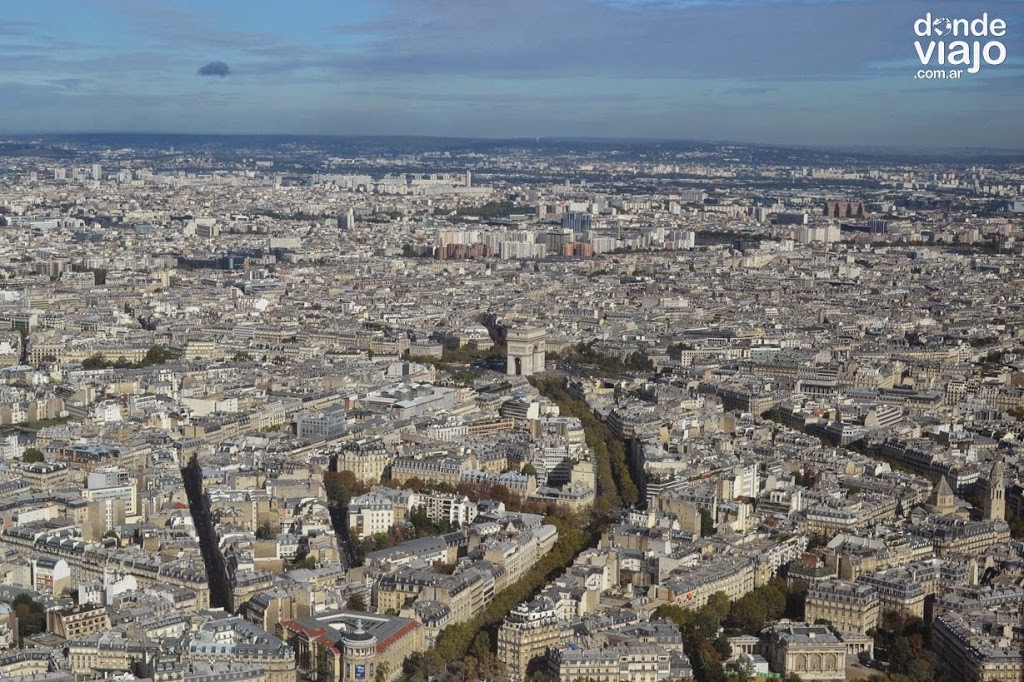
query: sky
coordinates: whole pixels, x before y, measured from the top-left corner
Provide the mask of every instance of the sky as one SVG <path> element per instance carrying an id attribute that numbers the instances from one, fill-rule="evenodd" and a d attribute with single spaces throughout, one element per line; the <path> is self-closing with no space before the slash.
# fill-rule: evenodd
<path id="1" fill-rule="evenodd" d="M 779 144 L 943 149 L 969 147 L 1024 149 L 1024 0 L 553 0 L 3 0 L 0 27 L 0 131 L 7 133 L 103 131 L 373 135 L 429 135 L 471 137 L 611 137 L 741 141 Z M 999 40 L 1006 47 L 1006 60 L 954 81 L 914 78 L 921 66 L 915 48 L 914 22 L 928 12 L 935 18 L 1003 18 L 1008 28 Z"/>

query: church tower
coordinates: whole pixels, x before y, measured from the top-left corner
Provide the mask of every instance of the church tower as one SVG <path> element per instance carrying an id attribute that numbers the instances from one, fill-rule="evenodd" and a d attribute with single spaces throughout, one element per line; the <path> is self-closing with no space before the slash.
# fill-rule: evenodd
<path id="1" fill-rule="evenodd" d="M 943 516 L 951 514 L 955 511 L 956 507 L 955 502 L 955 496 L 946 478 L 942 476 L 939 482 L 934 486 L 927 503 L 930 512 Z"/>
<path id="2" fill-rule="evenodd" d="M 984 516 L 985 520 L 1005 519 L 1005 467 L 1002 460 L 997 460 L 992 467 L 988 479 L 987 494 L 984 501 Z"/>

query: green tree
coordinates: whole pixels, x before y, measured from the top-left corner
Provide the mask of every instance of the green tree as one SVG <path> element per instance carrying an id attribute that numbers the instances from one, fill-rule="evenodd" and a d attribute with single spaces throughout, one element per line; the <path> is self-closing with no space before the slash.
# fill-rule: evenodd
<path id="1" fill-rule="evenodd" d="M 1011 537 L 1018 539 L 1024 537 L 1024 518 L 1019 517 L 1008 505 L 1006 511 L 1006 517 L 1010 527 Z"/>
<path id="2" fill-rule="evenodd" d="M 557 377 L 534 377 L 529 379 L 540 393 L 557 404 L 563 415 L 577 418 L 583 424 L 587 445 L 593 450 L 596 463 L 597 493 L 594 509 L 595 515 L 602 516 L 623 503 L 632 504 L 639 501 L 639 495 L 626 462 L 624 443 L 594 413 L 585 403 L 570 396 L 566 390 L 564 380 Z"/>
<path id="3" fill-rule="evenodd" d="M 346 603 L 347 608 L 360 611 L 367 611 L 367 605 L 364 596 L 358 593 L 354 593 L 349 596 Z"/>
<path id="4" fill-rule="evenodd" d="M 20 594 L 12 601 L 18 620 L 18 633 L 19 639 L 44 632 L 46 628 L 45 610 L 42 604 L 26 594 Z"/>
<path id="5" fill-rule="evenodd" d="M 802 597 L 796 597 L 791 601 L 788 587 L 784 579 L 774 578 L 767 584 L 759 587 L 732 603 L 726 622 L 732 627 L 739 628 L 748 634 L 756 634 L 763 629 L 767 621 L 780 619 L 791 609 L 803 610 Z"/>
<path id="6" fill-rule="evenodd" d="M 670 621 L 682 632 L 684 632 L 693 625 L 695 613 L 691 611 L 672 604 L 663 604 L 655 610 L 653 616 L 657 619 L 665 619 Z"/>
<path id="7" fill-rule="evenodd" d="M 476 658 L 481 658 L 491 652 L 491 641 L 489 636 L 485 631 L 481 631 L 476 634 L 471 647 L 471 651 Z"/>
<path id="8" fill-rule="evenodd" d="M 333 679 L 332 672 L 332 662 L 326 648 L 320 646 L 317 650 L 316 660 L 315 679 L 319 681 L 327 681 Z"/>
<path id="9" fill-rule="evenodd" d="M 639 492 L 629 470 L 625 450 L 625 443 L 619 439 L 614 439 L 608 443 L 609 456 L 614 475 L 618 484 L 623 503 L 630 505 L 636 504 L 639 500 Z"/>
<path id="10" fill-rule="evenodd" d="M 438 636 L 434 649 L 449 665 L 457 665 L 470 651 L 479 631 L 493 632 L 509 611 L 518 604 L 528 599 L 548 581 L 562 572 L 587 545 L 588 540 L 595 541 L 599 529 L 587 529 L 588 524 L 581 515 L 567 514 L 563 516 L 546 516 L 543 522 L 557 526 L 558 538 L 553 548 L 518 581 L 500 592 L 471 621 L 448 626 Z M 487 657 L 481 657 L 475 664 L 486 667 L 488 663 Z"/>
<path id="11" fill-rule="evenodd" d="M 713 645 L 721 660 L 726 660 L 732 656 L 732 648 L 727 636 L 723 633 L 714 640 Z"/>
<path id="12" fill-rule="evenodd" d="M 919 617 L 909 616 L 895 611 L 887 610 L 882 615 L 879 625 L 873 632 L 875 643 L 875 656 L 880 660 L 890 662 L 890 679 L 910 682 L 931 682 L 945 678 L 945 673 L 928 644 L 931 634 L 931 625 Z"/>
<path id="13" fill-rule="evenodd" d="M 714 518 L 709 510 L 705 509 L 700 509 L 701 529 L 701 537 L 708 537 L 716 534 L 717 530 L 715 526 Z"/>
<path id="14" fill-rule="evenodd" d="M 802 621 L 805 617 L 805 605 L 809 584 L 806 580 L 795 579 L 788 583 L 787 582 L 786 603 L 784 614 L 785 617 L 795 621 Z"/>
<path id="15" fill-rule="evenodd" d="M 694 652 L 690 654 L 690 659 L 696 678 L 701 682 L 727 682 L 728 678 L 724 671 L 719 654 L 711 642 L 702 637 L 696 644 L 692 645 Z"/>
<path id="16" fill-rule="evenodd" d="M 99 353 L 96 353 L 86 358 L 82 363 L 83 369 L 90 370 L 104 369 L 110 366 L 103 355 Z"/>
<path id="17" fill-rule="evenodd" d="M 908 671 L 910 664 L 913 659 L 913 654 L 908 638 L 901 636 L 897 636 L 893 640 L 888 650 L 888 656 L 891 668 L 895 672 L 904 674 Z"/>
<path id="18" fill-rule="evenodd" d="M 704 681 L 724 682 L 727 677 L 722 665 L 722 659 L 731 655 L 731 647 L 724 634 L 720 635 L 721 615 L 728 609 L 728 600 L 723 593 L 716 593 L 706 605 L 695 611 L 684 609 L 678 606 L 669 604 L 658 607 L 653 614 L 655 618 L 666 618 L 675 624 L 683 636 L 684 651 L 689 658 L 697 680 Z"/>
<path id="19" fill-rule="evenodd" d="M 714 614 L 716 618 L 719 622 L 724 621 L 730 611 L 730 602 L 727 595 L 721 591 L 716 591 L 709 599 L 705 608 L 710 609 Z"/>
<path id="20" fill-rule="evenodd" d="M 329 501 L 341 506 L 347 506 L 352 496 L 363 494 L 368 490 L 356 477 L 352 471 L 344 470 L 339 472 L 328 471 L 324 473 L 324 483 L 325 491 Z"/>
<path id="21" fill-rule="evenodd" d="M 752 661 L 748 658 L 743 658 L 736 667 L 736 673 L 735 682 L 752 682 L 756 676 L 756 669 Z"/>
<path id="22" fill-rule="evenodd" d="M 45 456 L 43 452 L 33 447 L 30 447 L 25 450 L 22 456 L 22 461 L 28 463 L 42 462 L 45 461 Z"/>
<path id="23" fill-rule="evenodd" d="M 767 615 L 764 603 L 759 599 L 740 599 L 733 603 L 729 616 L 729 621 L 742 629 L 746 634 L 756 634 L 764 628 Z"/>
<path id="24" fill-rule="evenodd" d="M 173 353 L 163 347 L 158 345 L 154 345 L 148 349 L 146 354 L 143 359 L 138 365 L 144 367 L 166 363 L 175 357 Z"/>
<path id="25" fill-rule="evenodd" d="M 449 663 L 462 660 L 465 656 L 474 638 L 473 629 L 471 623 L 457 623 L 448 626 L 440 633 L 435 644 L 435 649 L 442 659 Z"/>
<path id="26" fill-rule="evenodd" d="M 426 680 L 439 675 L 444 671 L 444 661 L 434 649 L 426 652 L 416 652 L 406 658 L 403 662 L 403 671 L 409 680 L 416 682 L 425 682 Z"/>

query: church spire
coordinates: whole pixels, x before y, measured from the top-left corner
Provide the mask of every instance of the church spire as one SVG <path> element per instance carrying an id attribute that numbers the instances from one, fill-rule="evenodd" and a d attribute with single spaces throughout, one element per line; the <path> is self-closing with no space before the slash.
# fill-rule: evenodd
<path id="1" fill-rule="evenodd" d="M 984 501 L 984 516 L 986 520 L 1000 520 L 1005 519 L 1005 463 L 1000 459 L 995 461 L 989 473 L 986 494 Z"/>

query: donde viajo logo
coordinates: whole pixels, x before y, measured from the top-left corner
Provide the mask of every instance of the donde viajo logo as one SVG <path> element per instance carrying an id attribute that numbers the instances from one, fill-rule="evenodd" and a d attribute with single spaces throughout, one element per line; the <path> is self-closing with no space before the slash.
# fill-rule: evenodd
<path id="1" fill-rule="evenodd" d="M 1005 45 L 1000 39 L 1006 36 L 1007 27 L 1005 19 L 991 16 L 986 12 L 975 18 L 954 18 L 933 16 L 931 12 L 927 12 L 924 17 L 917 19 L 913 26 L 917 39 L 914 44 L 917 56 L 923 68 L 916 71 L 915 78 L 924 79 L 955 79 L 979 73 L 984 66 L 997 66 L 1007 59 L 1007 51 Z"/>

